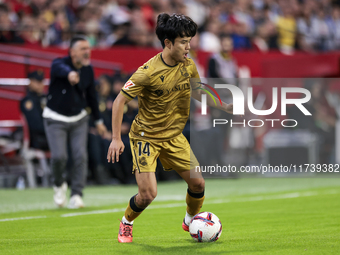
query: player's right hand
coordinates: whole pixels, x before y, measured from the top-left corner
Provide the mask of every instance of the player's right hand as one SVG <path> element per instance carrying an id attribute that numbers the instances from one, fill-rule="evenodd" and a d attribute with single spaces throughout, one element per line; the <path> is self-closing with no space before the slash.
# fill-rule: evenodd
<path id="1" fill-rule="evenodd" d="M 79 83 L 80 80 L 79 73 L 75 71 L 71 71 L 70 73 L 69 71 L 68 78 L 68 79 L 70 83 L 72 86 Z"/>
<path id="2" fill-rule="evenodd" d="M 107 159 L 109 163 L 112 162 L 112 163 L 119 162 L 119 155 L 122 154 L 125 148 L 124 144 L 121 139 L 113 139 L 110 145 L 108 150 Z"/>

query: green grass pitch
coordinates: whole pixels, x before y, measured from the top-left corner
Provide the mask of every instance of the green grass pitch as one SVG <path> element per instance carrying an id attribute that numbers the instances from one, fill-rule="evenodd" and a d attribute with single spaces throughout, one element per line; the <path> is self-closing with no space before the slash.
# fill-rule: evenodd
<path id="1" fill-rule="evenodd" d="M 212 179 L 206 180 L 206 199 L 201 211 L 210 211 L 216 214 L 222 222 L 223 230 L 220 239 L 214 243 L 195 243 L 188 233 L 182 230 L 181 225 L 185 212 L 186 185 L 183 181 L 158 184 L 158 196 L 149 208 L 143 212 L 134 225 L 134 242 L 129 244 L 120 244 L 117 240 L 118 227 L 129 198 L 138 191 L 136 186 L 86 187 L 84 201 L 87 207 L 79 210 L 55 209 L 52 202 L 53 189 L 40 189 L 19 191 L 15 190 L 0 190 L 0 254 L 149 254 L 288 254 L 340 254 L 340 179 L 334 178 L 263 178 L 261 179 L 240 179 L 236 180 Z"/>

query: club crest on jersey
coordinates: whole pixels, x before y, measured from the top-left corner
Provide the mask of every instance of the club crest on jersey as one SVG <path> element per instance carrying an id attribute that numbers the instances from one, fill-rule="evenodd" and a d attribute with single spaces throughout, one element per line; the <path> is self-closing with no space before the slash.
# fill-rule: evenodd
<path id="1" fill-rule="evenodd" d="M 180 70 L 182 76 L 186 77 L 185 78 L 189 77 L 189 73 L 187 71 L 186 67 L 182 67 Z"/>
<path id="2" fill-rule="evenodd" d="M 145 166 L 147 165 L 147 162 L 145 157 L 143 157 L 139 159 L 139 161 L 140 165 Z"/>
<path id="3" fill-rule="evenodd" d="M 164 92 L 163 90 L 156 90 L 155 92 L 157 96 L 162 96 Z"/>
<path id="4" fill-rule="evenodd" d="M 123 88 L 124 89 L 129 90 L 129 88 L 135 86 L 135 84 L 130 80 L 126 82 Z"/>

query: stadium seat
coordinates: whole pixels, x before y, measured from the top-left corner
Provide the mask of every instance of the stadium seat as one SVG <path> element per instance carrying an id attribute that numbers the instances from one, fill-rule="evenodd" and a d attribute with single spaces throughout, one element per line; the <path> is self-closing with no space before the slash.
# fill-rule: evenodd
<path id="1" fill-rule="evenodd" d="M 22 126 L 22 122 L 21 121 L 9 120 L 0 120 L 0 158 L 5 168 L 6 172 L 10 172 L 9 162 L 6 156 L 14 153 L 19 150 L 20 150 L 21 146 L 21 142 L 17 140 L 11 139 L 8 135 L 12 133 L 13 128 L 21 127 Z"/>

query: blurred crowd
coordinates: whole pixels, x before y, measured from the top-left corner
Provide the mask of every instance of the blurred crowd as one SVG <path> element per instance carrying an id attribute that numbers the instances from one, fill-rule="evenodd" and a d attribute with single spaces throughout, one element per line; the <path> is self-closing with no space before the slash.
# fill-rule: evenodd
<path id="1" fill-rule="evenodd" d="M 126 45 L 142 47 L 161 47 L 154 33 L 157 15 L 162 12 L 173 13 L 181 13 L 189 16 L 199 25 L 199 46 L 201 50 L 218 52 L 220 48 L 219 37 L 223 34 L 231 35 L 236 50 L 251 50 L 267 51 L 271 49 L 278 49 L 283 52 L 289 54 L 297 49 L 307 51 L 326 51 L 340 49 L 340 15 L 339 0 L 0 0 L 0 42 L 11 43 L 22 43 L 46 46 L 68 47 L 70 38 L 75 34 L 87 34 L 93 47 L 109 47 L 117 45 Z"/>

